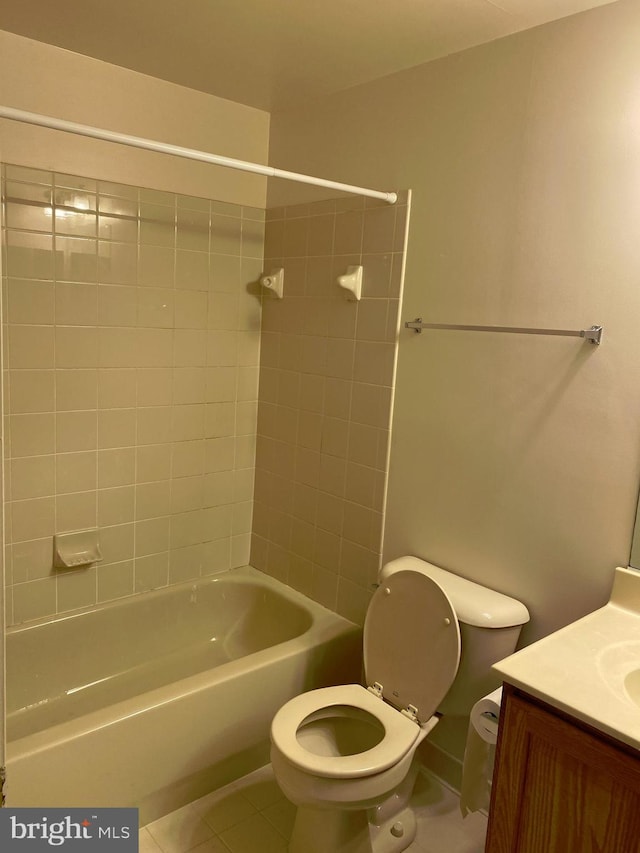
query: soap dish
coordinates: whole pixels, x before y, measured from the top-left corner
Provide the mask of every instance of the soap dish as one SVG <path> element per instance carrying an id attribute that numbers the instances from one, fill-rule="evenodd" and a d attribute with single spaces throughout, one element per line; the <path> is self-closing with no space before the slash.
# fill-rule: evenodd
<path id="1" fill-rule="evenodd" d="M 59 569 L 78 568 L 90 565 L 102 560 L 102 555 L 99 546 L 97 528 L 54 535 L 54 567 Z"/>

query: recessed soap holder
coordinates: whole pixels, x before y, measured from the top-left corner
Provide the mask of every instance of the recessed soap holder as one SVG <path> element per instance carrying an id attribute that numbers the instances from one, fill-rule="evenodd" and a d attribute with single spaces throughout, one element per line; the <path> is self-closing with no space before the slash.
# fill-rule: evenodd
<path id="1" fill-rule="evenodd" d="M 60 569 L 78 568 L 90 565 L 103 560 L 99 545 L 97 528 L 54 535 L 54 567 Z"/>
<path id="2" fill-rule="evenodd" d="M 269 274 L 263 275 L 260 279 L 260 283 L 264 288 L 268 290 L 277 298 L 282 299 L 283 295 L 284 269 L 282 268 L 278 268 Z"/>
<path id="3" fill-rule="evenodd" d="M 337 283 L 344 291 L 345 298 L 351 301 L 357 301 L 361 300 L 362 288 L 363 266 L 359 265 L 349 265 L 345 274 L 337 277 Z"/>

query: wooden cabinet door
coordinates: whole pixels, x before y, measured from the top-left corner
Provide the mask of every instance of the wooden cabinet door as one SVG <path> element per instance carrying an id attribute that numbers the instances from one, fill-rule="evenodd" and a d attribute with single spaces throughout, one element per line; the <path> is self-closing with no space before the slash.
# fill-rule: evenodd
<path id="1" fill-rule="evenodd" d="M 640 759 L 633 750 L 591 730 L 587 730 L 505 686 L 488 830 L 486 853 L 640 853 Z"/>

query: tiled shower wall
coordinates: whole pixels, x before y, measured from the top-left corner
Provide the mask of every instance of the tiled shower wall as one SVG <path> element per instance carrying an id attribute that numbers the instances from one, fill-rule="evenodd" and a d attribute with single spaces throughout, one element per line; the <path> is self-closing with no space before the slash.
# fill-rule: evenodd
<path id="1" fill-rule="evenodd" d="M 251 563 L 347 617 L 362 622 L 380 562 L 397 331 L 409 199 L 406 193 L 394 207 L 352 199 L 268 210 L 265 243 L 265 269 L 284 268 L 284 299 L 264 298 L 263 311 L 255 500 Z M 351 264 L 364 268 L 362 301 L 347 301 L 335 281 Z"/>
<path id="2" fill-rule="evenodd" d="M 261 304 L 256 282 L 262 270 L 264 210 L 16 167 L 3 167 L 4 233 L 3 255 L 6 573 L 9 624 L 87 606 L 246 563 L 249 556 L 255 453 Z M 103 562 L 80 571 L 53 570 L 53 533 L 99 527 Z"/>

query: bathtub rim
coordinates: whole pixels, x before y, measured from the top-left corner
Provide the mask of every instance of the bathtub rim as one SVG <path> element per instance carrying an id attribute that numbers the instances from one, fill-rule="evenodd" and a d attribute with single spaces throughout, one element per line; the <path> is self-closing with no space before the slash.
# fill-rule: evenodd
<path id="1" fill-rule="evenodd" d="M 305 605 L 310 601 L 315 604 L 321 605 L 284 583 L 249 565 L 245 565 L 228 569 L 185 581 L 145 590 L 83 607 L 13 624 L 6 628 L 5 635 L 9 636 L 88 615 L 118 608 L 129 603 L 133 604 L 141 598 L 146 600 L 165 597 L 195 588 L 206 587 L 224 580 L 245 584 L 257 579 L 265 586 L 276 591 L 297 604 Z M 294 593 L 290 598 L 288 593 Z"/>
<path id="2" fill-rule="evenodd" d="M 128 698 L 72 719 L 7 742 L 7 762 L 28 756 L 72 740 L 84 734 L 110 726 L 120 720 L 137 716 L 151 709 L 179 701 L 182 697 L 197 693 L 216 684 L 260 668 L 277 659 L 289 658 L 320 643 L 327 642 L 347 632 L 362 633 L 359 626 L 276 579 L 250 566 L 242 566 L 202 578 L 139 594 L 144 595 L 166 595 L 197 586 L 203 586 L 226 579 L 230 582 L 262 586 L 274 590 L 286 599 L 310 612 L 311 623 L 307 629 L 296 637 L 223 664 Z M 26 630 L 103 609 L 95 606 L 74 613 L 22 624 L 16 628 Z M 121 605 L 133 596 L 106 603 L 109 608 Z"/>

